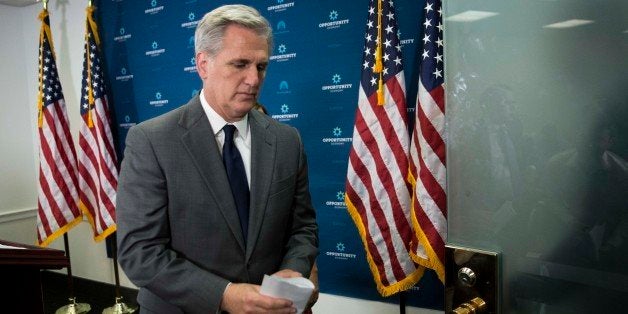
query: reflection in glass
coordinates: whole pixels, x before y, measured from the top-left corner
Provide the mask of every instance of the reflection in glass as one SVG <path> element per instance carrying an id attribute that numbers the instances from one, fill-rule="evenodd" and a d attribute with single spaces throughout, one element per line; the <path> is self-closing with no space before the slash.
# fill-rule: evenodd
<path id="1" fill-rule="evenodd" d="M 503 281 L 502 309 L 503 313 L 603 313 L 617 308 L 628 296 L 628 57 L 628 35 L 623 32 L 628 4 L 625 0 L 591 1 L 476 1 L 452 0 L 445 3 L 445 19 L 447 102 L 449 124 L 448 159 L 449 242 L 503 253 L 502 275 Z M 482 11 L 499 13 L 481 20 L 463 22 L 446 18 L 468 11 Z M 590 22 L 584 23 L 565 23 L 570 20 Z"/>

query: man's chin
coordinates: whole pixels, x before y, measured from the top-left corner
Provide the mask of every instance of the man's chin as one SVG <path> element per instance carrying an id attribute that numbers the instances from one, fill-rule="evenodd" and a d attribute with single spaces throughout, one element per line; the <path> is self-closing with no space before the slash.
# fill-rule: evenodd
<path id="1" fill-rule="evenodd" d="M 238 104 L 238 108 L 246 109 L 247 111 L 253 108 L 257 100 L 253 99 L 251 100 L 240 101 Z"/>
<path id="2" fill-rule="evenodd" d="M 236 111 L 243 113 L 241 114 L 244 115 L 249 112 L 253 108 L 256 101 L 255 100 L 251 102 L 247 101 L 242 102 L 238 102 Z"/>

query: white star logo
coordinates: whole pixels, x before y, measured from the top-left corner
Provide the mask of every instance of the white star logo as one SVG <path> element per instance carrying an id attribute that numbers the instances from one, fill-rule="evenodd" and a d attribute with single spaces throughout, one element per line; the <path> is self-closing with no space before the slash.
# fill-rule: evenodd
<path id="1" fill-rule="evenodd" d="M 282 44 L 278 46 L 278 52 L 281 53 L 285 53 L 286 51 L 286 46 L 283 44 Z"/>
<path id="2" fill-rule="evenodd" d="M 332 10 L 329 15 L 330 20 L 336 20 L 338 18 L 338 14 L 337 11 L 333 10 Z"/>

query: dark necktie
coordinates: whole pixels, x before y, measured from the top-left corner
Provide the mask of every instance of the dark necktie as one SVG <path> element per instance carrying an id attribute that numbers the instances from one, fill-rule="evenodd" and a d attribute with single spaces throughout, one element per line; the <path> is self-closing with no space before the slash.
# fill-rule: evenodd
<path id="1" fill-rule="evenodd" d="M 247 239 L 247 235 L 249 215 L 249 209 L 250 197 L 248 183 L 242 158 L 234 142 L 234 134 L 236 127 L 232 125 L 225 125 L 223 129 L 225 137 L 223 148 L 223 160 L 229 181 L 232 193 L 236 206 L 245 243 Z"/>

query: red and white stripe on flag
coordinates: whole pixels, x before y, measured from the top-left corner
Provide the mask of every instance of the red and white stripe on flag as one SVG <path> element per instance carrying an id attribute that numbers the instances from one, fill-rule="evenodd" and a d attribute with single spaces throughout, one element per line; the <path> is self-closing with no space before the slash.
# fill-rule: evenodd
<path id="1" fill-rule="evenodd" d="M 413 234 L 410 218 L 410 207 L 411 185 L 407 182 L 409 141 L 405 92 L 405 82 L 401 58 L 401 48 L 398 36 L 392 1 L 375 1 L 371 0 L 369 10 L 362 66 L 362 74 L 347 175 L 345 200 L 350 214 L 358 229 L 365 248 L 368 262 L 381 295 L 386 296 L 408 289 L 416 284 L 423 273 L 423 268 L 418 268 L 411 258 L 409 253 Z"/>
<path id="2" fill-rule="evenodd" d="M 435 270 L 440 280 L 444 283 L 444 252 L 447 233 L 446 172 L 446 158 L 444 76 L 443 35 L 441 0 L 426 0 L 423 41 L 416 110 L 416 121 L 412 137 L 410 153 L 410 180 L 413 186 L 412 209 L 412 221 L 418 242 L 413 242 L 411 254 L 414 260 L 421 265 Z"/>
<path id="3" fill-rule="evenodd" d="M 74 144 L 69 129 L 69 122 L 62 90 L 58 75 L 55 59 L 49 19 L 47 10 L 43 10 L 39 16 L 42 21 L 39 50 L 39 82 L 38 105 L 39 154 L 40 160 L 38 194 L 37 231 L 38 244 L 44 247 L 82 221 L 82 214 L 78 207 L 76 156 Z"/>
<path id="4" fill-rule="evenodd" d="M 110 116 L 99 48 L 99 39 L 96 25 L 92 17 L 93 10 L 90 6 L 87 15 L 87 23 L 83 73 L 81 107 L 81 124 L 79 136 L 78 164 L 79 176 L 79 188 L 80 206 L 92 226 L 95 240 L 99 241 L 105 238 L 116 230 L 115 207 L 118 177 L 117 161 L 110 123 Z"/>

